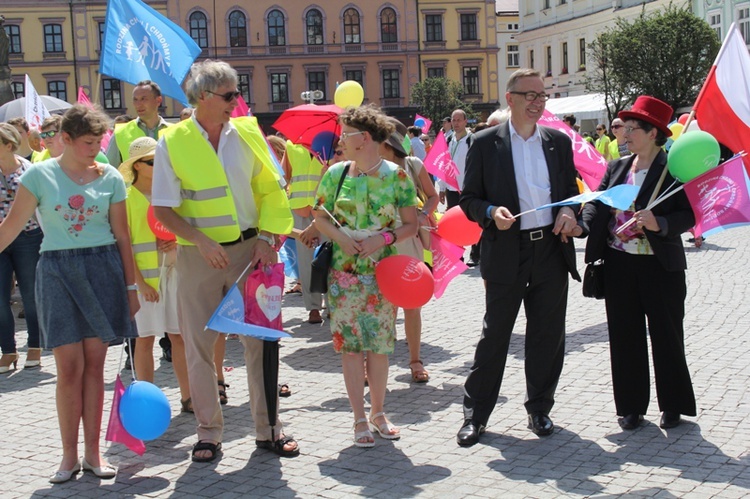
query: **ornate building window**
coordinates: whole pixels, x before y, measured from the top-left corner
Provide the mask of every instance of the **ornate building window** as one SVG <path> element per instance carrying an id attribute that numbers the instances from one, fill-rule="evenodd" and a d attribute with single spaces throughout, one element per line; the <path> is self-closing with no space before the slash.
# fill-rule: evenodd
<path id="1" fill-rule="evenodd" d="M 381 11 L 380 16 L 381 38 L 381 43 L 396 43 L 398 40 L 397 30 L 396 13 L 392 8 L 386 8 Z"/>
<path id="2" fill-rule="evenodd" d="M 208 48 L 208 32 L 206 15 L 201 12 L 193 12 L 189 18 L 189 32 L 191 37 L 202 50 Z"/>
<path id="3" fill-rule="evenodd" d="M 344 13 L 344 44 L 361 44 L 360 17 L 359 12 L 353 8 L 349 8 Z"/>
<path id="4" fill-rule="evenodd" d="M 228 21 L 229 27 L 230 47 L 247 47 L 247 26 L 245 14 L 238 10 L 235 10 L 230 13 Z"/>
<path id="5" fill-rule="evenodd" d="M 323 18 L 321 12 L 316 9 L 312 9 L 306 13 L 306 25 L 307 45 L 321 45 L 324 43 L 323 22 Z"/>
<path id="6" fill-rule="evenodd" d="M 64 51 L 63 47 L 62 26 L 59 24 L 46 24 L 44 27 L 44 34 L 45 52 L 50 53 L 59 53 Z"/>
<path id="7" fill-rule="evenodd" d="M 267 19 L 268 23 L 268 42 L 270 46 L 282 46 L 286 45 L 285 36 L 285 22 L 283 13 L 278 10 L 272 10 L 268 15 Z"/>

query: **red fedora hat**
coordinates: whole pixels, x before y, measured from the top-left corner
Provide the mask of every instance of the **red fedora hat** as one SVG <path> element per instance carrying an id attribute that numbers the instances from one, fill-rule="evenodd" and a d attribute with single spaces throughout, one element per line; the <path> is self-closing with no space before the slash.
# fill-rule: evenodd
<path id="1" fill-rule="evenodd" d="M 666 134 L 667 138 L 673 134 L 668 127 L 673 115 L 673 108 L 666 103 L 654 97 L 648 96 L 639 96 L 630 110 L 618 112 L 618 117 L 624 121 L 630 119 L 635 119 L 644 121 L 654 126 Z"/>

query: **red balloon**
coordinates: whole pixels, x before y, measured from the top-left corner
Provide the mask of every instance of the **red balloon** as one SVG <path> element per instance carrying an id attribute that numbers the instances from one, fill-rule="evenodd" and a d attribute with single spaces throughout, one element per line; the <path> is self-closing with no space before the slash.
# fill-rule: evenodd
<path id="1" fill-rule="evenodd" d="M 375 275 L 380 290 L 385 298 L 396 306 L 406 309 L 413 309 L 418 308 L 426 304 L 432 296 L 434 291 L 434 279 L 427 266 L 422 262 L 407 255 L 394 255 L 385 258 L 377 263 Z"/>
<path id="2" fill-rule="evenodd" d="M 149 206 L 147 213 L 147 221 L 149 226 L 151 230 L 158 239 L 169 241 L 175 241 L 176 237 L 174 233 L 170 232 L 163 224 L 156 219 L 154 212 L 153 206 Z"/>
<path id="3" fill-rule="evenodd" d="M 475 244 L 479 241 L 482 233 L 482 228 L 476 223 L 469 220 L 463 211 L 459 206 L 455 206 L 447 210 L 437 224 L 437 234 L 448 241 L 460 246 L 467 246 Z"/>
<path id="4" fill-rule="evenodd" d="M 686 123 L 689 116 L 689 114 L 688 113 L 684 113 L 686 114 L 682 114 L 678 119 L 678 122 L 683 125 Z"/>

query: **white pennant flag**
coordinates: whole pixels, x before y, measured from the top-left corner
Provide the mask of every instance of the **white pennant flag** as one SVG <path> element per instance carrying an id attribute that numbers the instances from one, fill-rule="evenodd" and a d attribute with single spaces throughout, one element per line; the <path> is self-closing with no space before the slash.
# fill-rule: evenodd
<path id="1" fill-rule="evenodd" d="M 37 130 L 41 129 L 42 123 L 50 114 L 35 89 L 30 78 L 27 73 L 25 76 L 25 117 L 28 123 L 29 127 Z"/>

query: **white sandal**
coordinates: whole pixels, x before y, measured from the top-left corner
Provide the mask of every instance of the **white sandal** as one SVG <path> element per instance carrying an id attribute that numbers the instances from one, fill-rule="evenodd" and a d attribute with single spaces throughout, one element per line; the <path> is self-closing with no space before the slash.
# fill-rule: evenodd
<path id="1" fill-rule="evenodd" d="M 400 439 L 400 430 L 389 422 L 385 416 L 385 412 L 380 412 L 370 417 L 370 426 L 373 431 L 378 433 L 381 438 L 389 440 L 396 440 Z M 385 422 L 379 426 L 375 422 L 375 420 L 380 417 L 384 417 Z"/>
<path id="2" fill-rule="evenodd" d="M 370 448 L 375 446 L 374 438 L 369 428 L 364 431 L 360 432 L 356 432 L 356 426 L 359 424 L 367 424 L 368 422 L 366 418 L 360 418 L 354 422 L 353 429 L 355 430 L 354 439 L 354 446 L 362 448 Z M 359 441 L 362 439 L 369 439 L 372 441 Z"/>

